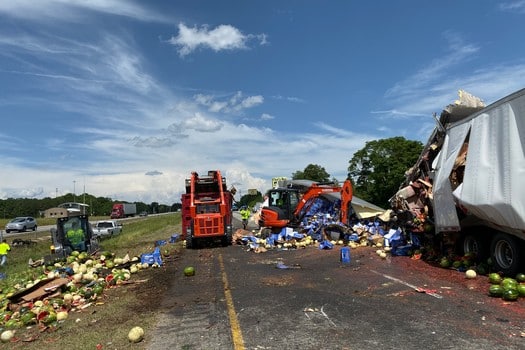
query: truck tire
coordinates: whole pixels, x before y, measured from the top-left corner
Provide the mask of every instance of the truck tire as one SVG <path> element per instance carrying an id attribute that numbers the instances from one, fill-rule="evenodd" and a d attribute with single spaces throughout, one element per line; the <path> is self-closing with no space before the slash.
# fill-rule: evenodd
<path id="1" fill-rule="evenodd" d="M 478 261 L 485 261 L 488 257 L 488 249 L 485 237 L 481 235 L 468 234 L 463 237 L 461 242 L 462 244 L 462 254 L 465 255 L 471 253 L 473 253 Z"/>
<path id="2" fill-rule="evenodd" d="M 194 247 L 194 239 L 192 234 L 188 234 L 186 237 L 186 249 L 193 249 Z"/>
<path id="3" fill-rule="evenodd" d="M 501 272 L 507 276 L 515 276 L 519 269 L 521 264 L 520 245 L 517 239 L 507 234 L 501 233 L 496 234 L 492 240 L 490 249 L 494 266 L 497 272 Z"/>
<path id="4" fill-rule="evenodd" d="M 230 233 L 226 233 L 221 239 L 222 246 L 225 247 L 226 247 L 232 244 L 232 234 Z"/>

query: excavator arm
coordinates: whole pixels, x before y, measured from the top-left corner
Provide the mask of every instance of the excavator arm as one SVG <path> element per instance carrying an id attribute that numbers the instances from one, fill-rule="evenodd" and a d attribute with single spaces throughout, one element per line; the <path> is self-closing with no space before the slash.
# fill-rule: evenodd
<path id="1" fill-rule="evenodd" d="M 279 206 L 271 206 L 262 208 L 260 226 L 268 227 L 276 229 L 288 226 L 294 226 L 300 223 L 306 213 L 308 213 L 310 208 L 314 203 L 316 198 L 325 194 L 340 194 L 341 202 L 341 213 L 340 221 L 347 225 L 350 205 L 352 198 L 352 187 L 350 181 L 346 180 L 343 187 L 339 186 L 314 183 L 310 185 L 306 191 L 302 192 L 299 200 L 295 208 L 291 208 L 288 215 Z M 288 190 L 282 189 L 274 191 L 286 192 Z M 297 189 L 291 189 L 290 192 L 297 192 Z"/>
<path id="2" fill-rule="evenodd" d="M 313 203 L 313 199 L 314 199 L 324 194 L 333 193 L 340 193 L 341 205 L 340 221 L 344 224 L 348 224 L 348 218 L 347 218 L 353 194 L 352 187 L 350 180 L 346 180 L 342 186 L 344 187 L 329 185 L 312 184 L 308 190 L 303 195 L 294 212 L 294 215 L 299 221 L 303 218 L 301 216 L 305 214 Z"/>

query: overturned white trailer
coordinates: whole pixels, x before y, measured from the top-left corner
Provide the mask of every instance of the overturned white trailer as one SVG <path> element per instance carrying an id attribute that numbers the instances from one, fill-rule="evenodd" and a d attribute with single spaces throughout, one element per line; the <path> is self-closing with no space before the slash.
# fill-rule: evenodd
<path id="1" fill-rule="evenodd" d="M 460 100 L 446 108 L 440 115 L 438 125 L 432 134 L 418 162 L 407 173 L 407 181 L 392 199 L 392 206 L 399 211 L 410 211 L 416 222 L 434 225 L 435 233 L 452 238 L 463 253 L 474 252 L 482 258 L 491 258 L 496 269 L 508 275 L 514 275 L 523 266 L 525 255 L 525 88 L 483 108 L 478 103 L 470 104 L 464 102 L 477 100 L 466 93 L 460 91 Z"/>

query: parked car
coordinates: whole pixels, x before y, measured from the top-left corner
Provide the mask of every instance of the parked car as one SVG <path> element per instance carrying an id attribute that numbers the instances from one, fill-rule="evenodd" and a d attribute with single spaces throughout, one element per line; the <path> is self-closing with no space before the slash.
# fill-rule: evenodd
<path id="1" fill-rule="evenodd" d="M 36 231 L 37 227 L 37 221 L 32 217 L 16 217 L 6 224 L 6 225 L 5 229 L 6 233 L 10 233 L 12 231 L 23 232 L 29 230 L 31 230 Z"/>

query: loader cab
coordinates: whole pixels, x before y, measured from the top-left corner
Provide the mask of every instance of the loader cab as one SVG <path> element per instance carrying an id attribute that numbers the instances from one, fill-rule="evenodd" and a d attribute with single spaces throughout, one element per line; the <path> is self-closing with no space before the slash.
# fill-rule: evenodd
<path id="1" fill-rule="evenodd" d="M 64 256 L 68 255 L 73 251 L 84 251 L 90 253 L 98 249 L 98 241 L 94 234 L 89 220 L 88 215 L 69 215 L 67 216 L 58 218 L 56 227 L 51 230 L 53 244 L 51 249 L 52 253 Z M 68 237 L 68 232 L 73 230 L 81 230 L 82 234 L 76 242 L 70 237 Z"/>

